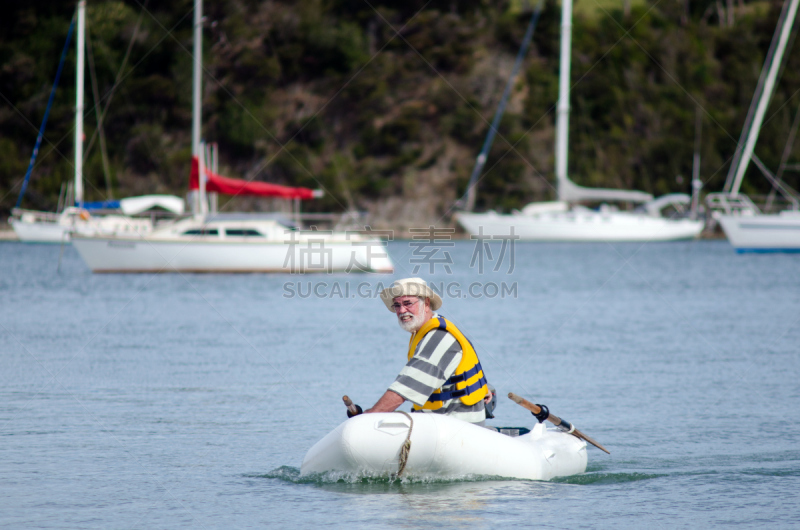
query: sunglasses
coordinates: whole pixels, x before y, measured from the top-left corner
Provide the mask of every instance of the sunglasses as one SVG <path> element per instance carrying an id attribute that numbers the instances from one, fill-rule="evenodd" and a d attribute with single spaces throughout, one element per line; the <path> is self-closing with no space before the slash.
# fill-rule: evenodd
<path id="1" fill-rule="evenodd" d="M 414 305 L 419 302 L 419 299 L 415 300 L 417 301 L 412 302 L 407 300 L 402 303 L 403 304 L 397 303 L 393 303 L 390 307 L 396 312 L 402 307 L 409 309 Z"/>

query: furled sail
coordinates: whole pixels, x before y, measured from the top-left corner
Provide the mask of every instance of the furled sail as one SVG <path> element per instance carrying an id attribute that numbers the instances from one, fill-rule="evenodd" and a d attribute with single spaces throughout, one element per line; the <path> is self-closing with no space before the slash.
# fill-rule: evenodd
<path id="1" fill-rule="evenodd" d="M 207 192 L 215 192 L 230 195 L 243 195 L 269 197 L 278 197 L 286 199 L 297 199 L 306 200 L 321 197 L 321 190 L 314 190 L 307 188 L 283 186 L 264 182 L 257 182 L 225 177 L 214 173 L 206 168 L 206 179 L 205 186 Z M 193 157 L 190 176 L 189 190 L 199 190 L 199 162 L 197 157 Z"/>
<path id="2" fill-rule="evenodd" d="M 569 202 L 592 201 L 627 201 L 637 203 L 644 203 L 652 200 L 654 196 L 645 192 L 633 190 L 604 189 L 600 188 L 591 188 L 580 186 L 571 181 L 566 175 L 558 177 L 558 186 L 557 188 L 559 200 Z"/>

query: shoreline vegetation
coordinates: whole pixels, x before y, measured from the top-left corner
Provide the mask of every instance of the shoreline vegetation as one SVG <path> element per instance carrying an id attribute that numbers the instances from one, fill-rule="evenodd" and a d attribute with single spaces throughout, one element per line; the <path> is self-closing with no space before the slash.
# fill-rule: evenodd
<path id="1" fill-rule="evenodd" d="M 367 3 L 313 0 L 279 1 L 220 0 L 205 3 L 203 138 L 219 144 L 220 172 L 228 176 L 326 190 L 324 198 L 302 204 L 305 213 L 363 211 L 372 228 L 405 231 L 414 226 L 454 226 L 451 207 L 461 196 L 508 77 L 535 2 L 467 0 L 458 2 L 382 1 Z M 701 175 L 707 193 L 721 190 L 781 10 L 781 2 L 659 2 L 608 0 L 592 3 L 576 2 L 573 24 L 570 141 L 570 176 L 580 185 L 644 190 L 655 195 L 690 191 L 697 108 L 702 114 Z M 89 57 L 86 84 L 86 140 L 91 145 L 85 165 L 86 200 L 154 193 L 185 194 L 190 169 L 192 0 L 162 3 L 90 0 L 88 4 Z M 560 4 L 548 0 L 477 189 L 477 210 L 511 211 L 531 201 L 553 200 L 554 126 L 558 78 Z M 5 219 L 16 202 L 74 8 L 73 2 L 13 2 L 0 25 L 0 214 Z M 72 180 L 75 45 L 67 60 L 37 163 L 22 208 L 55 210 L 62 184 Z M 777 169 L 800 99 L 800 54 L 787 49 L 785 65 L 755 151 L 769 168 Z M 269 211 L 288 207 L 276 200 L 220 197 L 220 211 Z M 103 124 L 110 168 L 105 173 L 97 134 L 97 111 L 112 97 Z M 769 193 L 768 183 L 751 167 L 742 191 L 756 196 Z M 785 173 L 787 184 L 798 189 L 798 173 Z M 130 45 L 125 71 L 117 72 Z"/>

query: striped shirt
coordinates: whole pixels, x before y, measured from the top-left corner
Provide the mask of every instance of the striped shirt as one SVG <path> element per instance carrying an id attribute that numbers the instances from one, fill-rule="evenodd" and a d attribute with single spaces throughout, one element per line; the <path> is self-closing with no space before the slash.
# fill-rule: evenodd
<path id="1" fill-rule="evenodd" d="M 455 384 L 442 386 L 454 374 L 462 358 L 462 351 L 460 345 L 453 335 L 443 330 L 436 329 L 429 332 L 418 345 L 414 354 L 388 389 L 417 405 L 423 406 L 434 391 L 441 388 L 443 392 L 457 389 Z M 442 407 L 436 410 L 427 410 L 423 412 L 446 414 L 461 420 L 473 423 L 483 424 L 485 417 L 485 411 L 483 399 L 473 406 L 463 404 L 459 397 L 444 402 Z M 433 318 L 439 316 L 434 314 Z"/>

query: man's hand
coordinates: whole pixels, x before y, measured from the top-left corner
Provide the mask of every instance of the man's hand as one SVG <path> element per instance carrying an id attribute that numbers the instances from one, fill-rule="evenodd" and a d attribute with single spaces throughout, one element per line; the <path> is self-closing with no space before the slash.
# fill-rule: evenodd
<path id="1" fill-rule="evenodd" d="M 398 408 L 406 400 L 402 396 L 388 389 L 373 407 L 365 411 L 365 413 L 388 412 L 392 412 Z"/>

